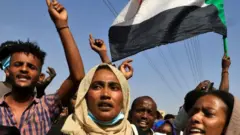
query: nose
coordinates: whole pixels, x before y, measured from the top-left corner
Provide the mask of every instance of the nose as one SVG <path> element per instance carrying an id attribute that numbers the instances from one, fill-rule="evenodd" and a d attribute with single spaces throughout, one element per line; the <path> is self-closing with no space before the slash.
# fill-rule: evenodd
<path id="1" fill-rule="evenodd" d="M 145 110 L 144 112 L 142 112 L 141 118 L 143 119 L 147 119 L 148 118 L 148 114 Z"/>
<path id="2" fill-rule="evenodd" d="M 193 124 L 197 124 L 201 123 L 202 119 L 202 115 L 201 112 L 199 112 L 193 115 L 192 116 L 190 119 L 191 123 Z"/>
<path id="3" fill-rule="evenodd" d="M 110 90 L 109 89 L 105 87 L 106 88 L 104 88 L 101 90 L 101 94 L 100 99 L 102 100 L 111 99 L 110 92 Z"/>
<path id="4" fill-rule="evenodd" d="M 23 64 L 21 67 L 20 72 L 23 73 L 28 73 L 28 68 L 26 64 Z"/>

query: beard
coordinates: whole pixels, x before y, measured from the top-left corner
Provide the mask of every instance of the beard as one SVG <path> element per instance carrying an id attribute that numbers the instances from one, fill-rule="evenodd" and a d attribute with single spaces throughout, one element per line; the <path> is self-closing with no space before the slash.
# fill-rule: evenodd
<path id="1" fill-rule="evenodd" d="M 11 73 L 8 78 L 12 86 L 12 91 L 19 93 L 20 95 L 22 94 L 26 94 L 26 95 L 34 93 L 34 89 L 37 82 L 36 83 L 32 82 L 30 84 L 26 85 L 21 85 L 17 83 L 17 77 L 14 77 Z"/>

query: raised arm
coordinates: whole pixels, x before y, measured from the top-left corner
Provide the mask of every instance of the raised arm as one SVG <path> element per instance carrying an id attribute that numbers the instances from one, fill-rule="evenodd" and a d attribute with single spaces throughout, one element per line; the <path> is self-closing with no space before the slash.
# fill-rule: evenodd
<path id="1" fill-rule="evenodd" d="M 119 66 L 119 70 L 122 72 L 127 80 L 131 78 L 133 75 L 133 73 L 134 71 L 132 66 L 131 63 L 133 60 L 129 59 L 127 60 L 126 60 Z"/>
<path id="2" fill-rule="evenodd" d="M 111 62 L 107 54 L 107 48 L 103 40 L 99 39 L 94 39 L 90 33 L 89 38 L 89 43 L 92 49 L 93 50 L 100 56 L 102 63 L 111 63 Z"/>
<path id="3" fill-rule="evenodd" d="M 83 78 L 85 74 L 84 71 L 83 63 L 78 49 L 74 39 L 68 25 L 68 16 L 67 11 L 60 3 L 55 0 L 51 1 L 50 0 L 46 0 L 48 7 L 49 13 L 51 18 L 54 23 L 60 37 L 65 53 L 69 69 L 70 74 L 69 76 L 63 83 L 59 89 L 57 93 L 59 97 L 63 102 L 68 100 L 73 95 L 74 95 L 77 90 L 78 86 L 80 82 Z"/>
<path id="4" fill-rule="evenodd" d="M 46 78 L 45 77 L 45 73 L 44 75 L 43 73 L 39 76 L 43 78 L 38 82 L 38 83 L 36 87 L 37 89 L 37 98 L 41 98 L 44 94 L 45 96 L 45 90 L 47 87 L 52 81 L 55 77 L 56 76 L 56 72 L 54 68 L 50 67 L 49 66 L 47 72 L 49 76 Z"/>
<path id="5" fill-rule="evenodd" d="M 222 70 L 221 77 L 221 81 L 219 89 L 220 90 L 224 91 L 229 92 L 229 74 L 228 70 L 229 72 L 229 68 L 231 64 L 231 62 L 230 57 L 228 57 L 224 54 L 223 58 L 222 59 Z"/>

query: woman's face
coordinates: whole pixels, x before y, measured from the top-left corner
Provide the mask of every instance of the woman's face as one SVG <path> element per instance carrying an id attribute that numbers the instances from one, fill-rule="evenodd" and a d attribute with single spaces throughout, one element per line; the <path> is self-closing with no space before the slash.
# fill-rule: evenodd
<path id="1" fill-rule="evenodd" d="M 223 101 L 217 97 L 212 95 L 207 95 L 198 99 L 197 101 L 190 112 L 190 119 L 189 119 L 187 128 L 186 133 L 188 135 L 221 135 L 224 131 L 227 115 L 227 107 Z"/>
<path id="2" fill-rule="evenodd" d="M 118 79 L 112 71 L 107 69 L 99 69 L 101 70 L 97 70 L 94 76 L 87 94 L 86 97 L 88 108 L 91 113 L 99 120 L 107 122 L 112 120 L 121 112 L 123 105 L 123 96 L 121 86 Z"/>

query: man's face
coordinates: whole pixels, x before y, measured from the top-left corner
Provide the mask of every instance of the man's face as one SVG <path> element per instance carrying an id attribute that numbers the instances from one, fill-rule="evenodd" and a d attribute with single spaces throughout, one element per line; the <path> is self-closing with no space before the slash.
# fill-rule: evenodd
<path id="1" fill-rule="evenodd" d="M 28 88 L 34 88 L 36 84 L 39 79 L 41 68 L 41 63 L 39 59 L 30 53 L 29 54 L 21 52 L 16 52 L 18 53 L 14 53 L 11 58 L 11 62 L 9 67 L 6 71 L 6 76 L 10 78 L 11 82 L 13 87 Z"/>
<path id="2" fill-rule="evenodd" d="M 132 108 L 131 115 L 132 116 L 131 118 L 132 124 L 134 124 L 139 127 L 144 131 L 146 131 L 150 129 L 153 125 L 156 118 L 156 114 L 157 110 L 156 104 L 153 100 L 146 98 L 141 98 L 143 99 L 139 99 L 139 100 L 136 104 L 134 108 Z"/>

